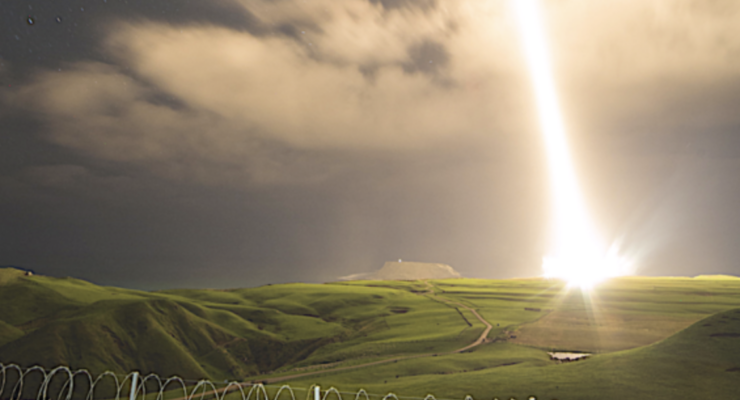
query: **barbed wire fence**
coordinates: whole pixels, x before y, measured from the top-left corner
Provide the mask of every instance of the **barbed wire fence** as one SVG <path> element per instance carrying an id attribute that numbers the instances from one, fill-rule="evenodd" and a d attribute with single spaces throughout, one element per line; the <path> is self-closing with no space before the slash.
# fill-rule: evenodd
<path id="1" fill-rule="evenodd" d="M 96 375 L 85 369 L 74 370 L 65 366 L 47 369 L 40 366 L 22 367 L 16 364 L 0 364 L 0 400 L 305 400 L 369 400 L 373 399 L 392 400 L 460 400 L 437 398 L 431 394 L 421 397 L 400 396 L 393 393 L 381 394 L 373 394 L 361 389 L 356 392 L 344 392 L 332 387 L 324 389 L 316 385 L 305 388 L 293 388 L 288 385 L 273 385 L 251 382 L 214 382 L 210 380 L 190 380 L 175 376 L 163 378 L 153 373 L 142 375 L 138 372 L 132 372 L 125 375 L 107 371 Z M 297 396 L 296 392 L 305 392 L 305 396 Z M 474 400 L 471 396 L 467 395 L 463 400 Z"/>

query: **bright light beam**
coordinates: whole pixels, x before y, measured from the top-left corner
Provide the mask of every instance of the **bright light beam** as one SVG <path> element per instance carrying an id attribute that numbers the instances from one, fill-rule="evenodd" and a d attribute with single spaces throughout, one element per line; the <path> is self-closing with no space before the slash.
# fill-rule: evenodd
<path id="1" fill-rule="evenodd" d="M 565 279 L 570 284 L 587 288 L 610 277 L 630 274 L 630 264 L 618 257 L 616 247 L 611 248 L 608 252 L 594 229 L 588 216 L 578 186 L 567 144 L 565 130 L 558 104 L 553 78 L 550 69 L 550 62 L 536 0 L 511 0 L 515 5 L 531 78 L 536 96 L 541 128 L 545 141 L 547 153 L 553 199 L 554 223 L 554 238 L 550 254 L 543 258 L 543 272 L 546 277 Z"/>

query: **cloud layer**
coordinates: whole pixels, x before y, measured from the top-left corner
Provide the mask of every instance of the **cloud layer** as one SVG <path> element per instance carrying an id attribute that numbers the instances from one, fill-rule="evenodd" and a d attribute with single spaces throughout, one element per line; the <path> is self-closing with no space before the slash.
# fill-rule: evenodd
<path id="1" fill-rule="evenodd" d="M 115 63 L 77 62 L 62 71 L 40 71 L 29 84 L 5 99 L 39 113 L 48 123 L 51 141 L 102 159 L 144 165 L 168 175 L 192 175 L 197 181 L 219 169 L 263 183 L 298 176 L 307 165 L 292 165 L 290 151 L 394 151 L 442 146 L 449 141 L 472 140 L 485 134 L 507 140 L 531 125 L 531 102 L 515 27 L 507 4 L 476 1 L 390 5 L 382 2 L 317 0 L 309 2 L 252 1 L 239 3 L 264 27 L 261 35 L 201 23 L 174 25 L 157 22 L 118 22 L 104 34 L 100 47 Z M 740 74 L 736 66 L 740 58 L 740 30 L 731 17 L 739 12 L 735 3 L 637 1 L 605 3 L 572 1 L 546 3 L 544 15 L 566 110 L 573 127 L 615 129 L 604 125 L 625 118 L 657 118 L 678 108 L 705 105 L 706 91 L 734 85 Z M 672 125 L 670 121 L 650 121 L 654 124 Z"/>
<path id="2" fill-rule="evenodd" d="M 270 233 L 296 252 L 290 262 L 306 257 L 318 264 L 363 258 L 369 266 L 387 255 L 406 258 L 400 251 L 443 258 L 419 260 L 450 263 L 470 277 L 478 275 L 454 260 L 480 266 L 495 264 L 500 276 L 524 275 L 504 265 L 538 264 L 547 220 L 546 172 L 532 93 L 513 13 L 506 1 L 470 0 L 308 0 L 244 0 L 213 6 L 208 17 L 112 13 L 97 25 L 98 35 L 83 38 L 96 44 L 55 62 L 47 61 L 26 69 L 29 51 L 24 47 L 16 60 L 2 59 L 0 81 L 24 78 L 0 89 L 1 117 L 28 121 L 29 130 L 57 152 L 51 163 L 28 162 L 2 181 L 7 193 L 33 187 L 78 193 L 107 193 L 96 201 L 113 203 L 136 192 L 156 191 L 159 180 L 197 190 L 245 190 L 247 200 L 234 200 L 223 214 L 246 214 L 263 224 L 274 223 Z M 706 176 L 739 176 L 737 134 L 740 124 L 740 3 L 735 1 L 571 0 L 542 2 L 558 90 L 580 176 L 598 220 L 618 237 L 623 225 L 650 237 L 652 231 L 633 227 L 642 205 L 674 211 L 659 213 L 665 221 L 686 213 L 688 203 L 670 199 L 691 193 L 693 184 L 709 185 Z M 708 195 L 701 204 L 728 208 L 715 220 L 735 221 L 730 205 L 740 194 L 730 183 L 711 186 L 725 201 Z M 711 164 L 685 183 L 676 177 L 698 158 Z M 232 230 L 266 245 L 268 235 L 240 226 Z M 162 186 L 159 199 L 169 199 L 180 190 Z M 207 213 L 220 206 L 211 198 L 197 211 Z M 255 259 L 284 259 L 257 248 Z M 224 265 L 244 255 L 234 250 Z"/>

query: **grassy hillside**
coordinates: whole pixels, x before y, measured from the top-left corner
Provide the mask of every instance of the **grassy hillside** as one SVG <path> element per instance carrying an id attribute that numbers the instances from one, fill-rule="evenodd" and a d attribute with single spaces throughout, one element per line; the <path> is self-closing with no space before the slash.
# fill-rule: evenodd
<path id="1" fill-rule="evenodd" d="M 407 395 L 433 394 L 438 397 L 459 398 L 470 393 L 476 398 L 526 398 L 534 393 L 539 398 L 592 399 L 596 393 L 603 399 L 641 398 L 660 399 L 691 398 L 733 398 L 740 376 L 740 327 L 740 281 L 727 279 L 653 278 L 626 278 L 613 281 L 590 293 L 564 289 L 562 285 L 540 280 L 487 281 L 466 279 L 433 282 L 436 293 L 472 305 L 494 325 L 490 337 L 497 340 L 462 354 L 446 354 L 435 357 L 400 360 L 394 363 L 343 371 L 336 371 L 287 381 L 298 388 L 319 382 L 323 387 L 335 386 L 347 391 L 363 388 L 372 393 L 394 392 Z M 547 350 L 595 350 L 601 353 L 586 360 L 570 363 L 557 363 L 548 359 Z M 629 348 L 622 351 L 612 351 L 620 347 Z"/>
<path id="2" fill-rule="evenodd" d="M 433 394 L 438 397 L 459 398 L 465 394 L 471 394 L 476 398 L 524 398 L 535 393 L 540 398 L 594 399 L 617 399 L 738 398 L 740 375 L 740 309 L 732 309 L 707 318 L 663 341 L 640 348 L 596 356 L 582 361 L 567 363 L 557 363 L 550 361 L 545 353 L 536 349 L 505 343 L 493 343 L 482 346 L 469 353 L 438 357 L 432 363 L 419 359 L 404 361 L 379 367 L 344 372 L 289 382 L 298 387 L 318 382 L 325 387 L 334 386 L 349 390 L 363 388 L 372 393 L 383 393 L 390 390 L 399 393 Z"/>
<path id="3" fill-rule="evenodd" d="M 537 279 L 505 280 L 498 281 L 465 279 L 434 282 L 436 289 L 444 291 L 444 296 L 475 306 L 488 321 L 499 325 L 491 332 L 491 336 L 506 337 L 513 343 L 555 350 L 570 350 L 602 353 L 633 348 L 650 344 L 665 338 L 714 313 L 740 306 L 740 279 L 711 279 L 634 277 L 614 279 L 585 294 L 577 289 L 569 290 L 561 283 Z"/>
<path id="4" fill-rule="evenodd" d="M 617 278 L 589 293 L 567 289 L 562 283 L 540 279 L 498 280 L 455 279 L 424 282 L 360 281 L 317 285 L 293 284 L 229 290 L 179 290 L 147 292 L 97 286 L 83 281 L 24 275 L 19 271 L 0 268 L 0 362 L 51 367 L 60 364 L 99 372 L 108 369 L 123 373 L 132 370 L 193 378 L 260 380 L 279 377 L 298 387 L 319 383 L 324 387 L 335 386 L 347 391 L 364 388 L 371 392 L 418 396 L 433 392 L 437 397 L 460 398 L 469 393 L 478 398 L 523 398 L 534 393 L 539 398 L 593 399 L 595 392 L 603 399 L 708 397 L 730 398 L 740 374 L 740 280 L 723 277 L 681 278 Z M 587 360 L 556 364 L 546 353 L 551 350 L 589 351 L 597 354 Z M 470 309 L 476 310 L 492 327 L 486 343 L 461 353 L 453 352 L 473 342 L 486 327 Z M 380 360 L 382 364 L 362 366 Z"/>
<path id="5" fill-rule="evenodd" d="M 729 399 L 737 397 L 740 379 L 740 309 L 734 309 L 711 316 L 660 342 L 640 348 L 596 356 L 582 361 L 567 363 L 557 363 L 550 361 L 545 353 L 535 349 L 506 343 L 495 343 L 484 345 L 469 353 L 438 357 L 433 365 L 420 359 L 404 361 L 379 367 L 338 373 L 289 382 L 299 387 L 318 381 L 325 387 L 334 386 L 349 390 L 364 388 L 371 393 L 383 393 L 389 390 L 399 393 L 434 394 L 439 397 L 458 398 L 465 394 L 471 394 L 476 398 L 524 398 L 535 393 L 538 398 L 598 399 L 653 399 L 706 398 Z"/>
<path id="6" fill-rule="evenodd" d="M 190 378 L 239 379 L 272 371 L 358 358 L 428 351 L 444 351 L 465 346 L 482 330 L 482 326 L 471 327 L 455 308 L 409 290 L 391 288 L 296 284 L 224 291 L 210 290 L 178 290 L 153 293 L 99 286 L 69 278 L 61 279 L 39 276 L 24 276 L 20 271 L 0 268 L 0 303 L 8 306 L 0 307 L 0 362 L 27 365 L 38 364 L 51 367 L 61 364 L 101 372 L 108 369 L 119 372 L 138 370 L 166 375 L 175 374 Z M 420 332 L 417 328 L 428 323 L 434 330 Z"/>

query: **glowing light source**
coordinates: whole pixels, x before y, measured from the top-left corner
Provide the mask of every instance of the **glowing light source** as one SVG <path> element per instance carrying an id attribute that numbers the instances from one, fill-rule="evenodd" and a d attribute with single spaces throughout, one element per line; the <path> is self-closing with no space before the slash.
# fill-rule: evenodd
<path id="1" fill-rule="evenodd" d="M 607 251 L 592 225 L 587 213 L 578 186 L 567 144 L 564 125 L 559 108 L 553 80 L 550 70 L 550 64 L 536 0 L 512 0 L 516 9 L 530 73 L 536 96 L 541 128 L 546 145 L 554 210 L 554 239 L 550 254 L 543 259 L 543 272 L 546 277 L 565 279 L 570 284 L 587 288 L 610 277 L 630 274 L 630 263 L 618 256 L 618 249 L 614 246 Z"/>

